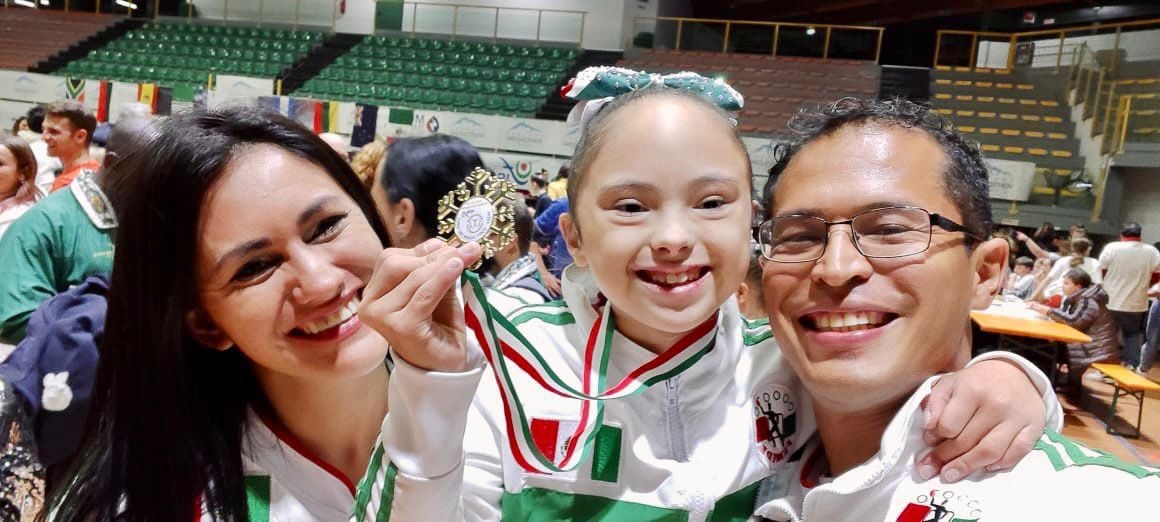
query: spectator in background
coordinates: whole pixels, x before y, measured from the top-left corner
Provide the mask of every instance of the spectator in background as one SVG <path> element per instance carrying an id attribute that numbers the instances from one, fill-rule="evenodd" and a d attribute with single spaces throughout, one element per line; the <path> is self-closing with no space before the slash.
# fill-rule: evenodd
<path id="1" fill-rule="evenodd" d="M 150 106 L 143 103 L 133 102 L 121 104 L 118 108 L 117 113 L 112 121 L 98 124 L 93 134 L 93 144 L 99 147 L 106 147 L 107 145 L 109 136 L 115 127 L 117 122 L 134 118 L 138 118 L 147 119 L 153 117 L 153 110 Z"/>
<path id="2" fill-rule="evenodd" d="M 741 284 L 736 293 L 737 304 L 742 316 L 749 320 L 767 322 L 769 317 L 764 308 L 762 278 L 762 271 L 759 246 L 751 241 L 750 261 L 745 280 Z"/>
<path id="3" fill-rule="evenodd" d="M 1052 222 L 1045 221 L 1034 232 L 1031 237 L 1037 244 L 1045 248 L 1052 243 L 1052 241 L 1055 235 L 1055 228 Z"/>
<path id="4" fill-rule="evenodd" d="M 560 295 L 560 284 L 559 279 L 563 270 L 573 261 L 565 240 L 559 226 L 560 215 L 569 212 L 569 198 L 565 196 L 556 200 L 543 213 L 536 216 L 533 237 L 540 248 L 541 255 L 545 254 L 543 266 L 546 271 L 541 270 L 541 277 L 544 284 L 554 295 Z"/>
<path id="5" fill-rule="evenodd" d="M 1122 336 L 1122 361 L 1129 368 L 1138 369 L 1141 364 L 1141 350 L 1143 342 L 1142 327 L 1148 308 L 1147 299 L 1147 288 L 1160 280 L 1160 252 L 1154 246 L 1140 242 L 1142 227 L 1137 223 L 1124 223 L 1120 233 L 1121 240 L 1107 244 L 1098 258 L 1098 267 L 1103 273 L 1103 285 L 1109 296 L 1108 306 L 1116 320 Z"/>
<path id="6" fill-rule="evenodd" d="M 533 217 L 540 216 L 552 204 L 553 200 L 547 195 L 548 182 L 546 176 L 538 174 L 530 177 L 530 192 L 534 199 L 535 199 Z"/>
<path id="7" fill-rule="evenodd" d="M 1034 268 L 1035 262 L 1032 258 L 1021 256 L 1016 259 L 1013 268 L 1013 280 L 1008 287 L 1007 295 L 1012 295 L 1020 299 L 1025 299 L 1029 297 L 1035 289 L 1035 275 L 1032 273 Z"/>
<path id="8" fill-rule="evenodd" d="M 1092 247 L 1091 241 L 1084 237 L 1077 237 L 1069 242 L 1069 248 L 1070 254 L 1060 258 L 1054 262 L 1043 286 L 1036 288 L 1032 295 L 1035 299 L 1050 299 L 1054 296 L 1061 295 L 1065 275 L 1071 268 L 1080 268 L 1087 272 L 1095 284 L 1100 284 L 1102 280 L 1102 274 L 1099 268 L 1098 260 L 1088 256 Z"/>
<path id="9" fill-rule="evenodd" d="M 560 167 L 556 177 L 548 186 L 548 195 L 553 200 L 558 200 L 567 196 L 568 179 L 571 170 L 569 165 L 565 164 Z"/>
<path id="10" fill-rule="evenodd" d="M 345 161 L 350 161 L 350 157 L 347 148 L 348 140 L 342 136 L 335 133 L 326 132 L 319 134 L 319 137 L 326 143 Z"/>
<path id="11" fill-rule="evenodd" d="M 1148 296 L 1151 302 L 1146 323 L 1144 346 L 1142 350 L 1141 361 L 1138 371 L 1142 374 L 1147 374 L 1151 369 L 1155 359 L 1160 341 L 1160 282 L 1148 289 Z M 1160 249 L 1160 241 L 1153 246 Z"/>
<path id="12" fill-rule="evenodd" d="M 29 143 L 37 162 L 38 168 L 35 182 L 42 195 L 48 194 L 51 189 L 56 174 L 60 172 L 61 164 L 59 159 L 48 154 L 47 145 L 42 137 L 44 117 L 44 107 L 37 105 L 29 109 L 26 115 L 28 126 L 28 131 L 23 131 L 18 135 Z"/>
<path id="13" fill-rule="evenodd" d="M 379 140 L 375 140 L 363 146 L 355 155 L 351 160 L 351 166 L 369 192 L 373 190 L 376 174 L 379 170 L 385 154 L 386 146 L 384 142 Z"/>
<path id="14" fill-rule="evenodd" d="M 530 252 L 533 223 L 528 207 L 512 201 L 514 210 L 514 226 L 516 238 L 496 253 L 493 259 L 498 270 L 491 288 L 516 299 L 525 305 L 532 304 L 539 304 L 552 300 L 553 296 L 540 281 L 536 259 Z"/>
<path id="15" fill-rule="evenodd" d="M 30 131 L 28 123 L 28 119 L 26 115 L 20 116 L 14 121 L 11 133 L 14 136 L 20 136 L 21 132 L 25 132 Z"/>
<path id="16" fill-rule="evenodd" d="M 42 197 L 35 183 L 37 167 L 36 159 L 30 147 L 25 140 L 16 136 L 0 136 L 0 238 L 15 220 L 21 216 Z"/>
<path id="17" fill-rule="evenodd" d="M 399 139 L 388 147 L 382 171 L 371 193 L 382 216 L 393 246 L 404 248 L 411 248 L 437 235 L 437 213 L 439 200 L 458 185 L 476 168 L 483 168 L 483 163 L 476 149 L 466 141 L 451 135 L 435 134 L 429 136 Z"/>
<path id="18" fill-rule="evenodd" d="M 104 171 L 94 173 L 83 171 L 68 188 L 49 195 L 14 222 L 0 240 L 0 265 L 7 276 L 0 278 L 0 343 L 17 344 L 24 338 L 30 316 L 44 300 L 82 282 L 91 275 L 111 272 L 113 260 L 113 241 L 118 222 L 113 211 L 117 194 L 121 189 L 115 167 L 122 157 L 133 153 L 137 133 L 145 131 L 148 121 L 134 119 L 132 124 L 122 123 L 111 138 Z"/>
<path id="19" fill-rule="evenodd" d="M 75 100 L 57 101 L 45 108 L 45 114 L 43 138 L 46 144 L 48 154 L 59 159 L 63 169 L 53 182 L 50 192 L 54 192 L 68 185 L 83 172 L 94 172 L 100 168 L 100 164 L 91 158 L 89 151 L 96 125 L 96 119 L 92 112 Z"/>
<path id="20" fill-rule="evenodd" d="M 1108 295 L 1100 285 L 1094 283 L 1090 274 L 1081 268 L 1073 267 L 1064 274 L 1062 289 L 1063 300 L 1059 307 L 1053 307 L 1033 302 L 1030 307 L 1056 321 L 1067 324 L 1089 335 L 1093 340 L 1088 343 L 1068 343 L 1068 385 L 1066 393 L 1077 405 L 1082 396 L 1082 377 L 1091 364 L 1116 359 L 1118 330 L 1111 312 L 1107 309 Z"/>

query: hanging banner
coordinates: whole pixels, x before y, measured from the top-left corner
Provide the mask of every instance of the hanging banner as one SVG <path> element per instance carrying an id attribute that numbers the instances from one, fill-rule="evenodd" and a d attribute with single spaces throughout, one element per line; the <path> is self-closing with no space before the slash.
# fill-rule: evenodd
<path id="1" fill-rule="evenodd" d="M 240 101 L 247 103 L 260 96 L 266 96 L 274 94 L 274 80 L 230 75 L 218 75 L 215 79 L 215 86 L 212 98 L 212 107 L 235 104 Z"/>
<path id="2" fill-rule="evenodd" d="M 1035 180 L 1035 163 L 1029 162 L 1004 160 L 1000 159 L 986 158 L 989 174 L 990 198 L 1014 201 L 1028 201 Z"/>
<path id="3" fill-rule="evenodd" d="M 486 168 L 491 171 L 498 177 L 508 180 L 521 189 L 528 189 L 531 175 L 544 169 L 548 170 L 548 179 L 554 177 L 560 166 L 568 162 L 569 158 L 557 158 L 546 156 L 512 153 L 479 152 Z"/>
<path id="4" fill-rule="evenodd" d="M 16 101 L 22 101 L 36 103 L 49 103 L 57 100 L 66 99 L 67 91 L 65 84 L 65 78 L 19 71 L 0 70 L 0 98 Z"/>

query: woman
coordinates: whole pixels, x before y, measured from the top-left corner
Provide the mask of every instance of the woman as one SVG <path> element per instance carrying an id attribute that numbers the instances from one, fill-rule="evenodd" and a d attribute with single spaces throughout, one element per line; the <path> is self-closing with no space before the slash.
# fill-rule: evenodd
<path id="1" fill-rule="evenodd" d="M 27 116 L 23 115 L 20 116 L 14 121 L 11 133 L 12 135 L 17 136 L 22 132 L 30 131 L 30 129 Z"/>
<path id="2" fill-rule="evenodd" d="M 483 168 L 483 164 L 476 149 L 466 141 L 453 136 L 438 134 L 424 137 L 400 139 L 389 146 L 379 181 L 371 192 L 380 210 L 392 245 L 403 248 L 411 248 L 437 235 L 437 213 L 439 200 L 463 181 L 475 167 Z"/>
<path id="3" fill-rule="evenodd" d="M 354 485 L 370 459 L 387 405 L 387 343 L 354 315 L 360 295 L 387 240 L 371 200 L 351 168 L 310 131 L 279 115 L 248 108 L 180 114 L 146 132 L 141 152 L 119 160 L 129 190 L 123 195 L 106 327 L 86 442 L 64 490 L 53 500 L 56 520 L 164 520 L 215 519 L 346 520 L 353 504 Z"/>
<path id="4" fill-rule="evenodd" d="M 377 140 L 363 146 L 355 155 L 351 161 L 352 168 L 362 181 L 367 190 L 373 190 L 373 186 L 376 178 L 376 174 L 383 159 L 385 151 L 385 146 L 383 142 Z"/>
<path id="5" fill-rule="evenodd" d="M 0 236 L 2 236 L 8 227 L 43 196 L 34 184 L 37 171 L 37 162 L 33 153 L 27 142 L 17 136 L 0 136 Z"/>
<path id="6" fill-rule="evenodd" d="M 1054 296 L 1061 295 L 1064 276 L 1068 271 L 1074 268 L 1080 268 L 1089 274 L 1093 283 L 1098 284 L 1102 282 L 1102 272 L 1099 268 L 1098 260 L 1089 256 L 1092 246 L 1091 241 L 1083 237 L 1070 240 L 1070 254 L 1055 261 L 1044 282 L 1037 286 L 1031 297 L 1036 300 L 1044 299 L 1051 300 Z"/>
<path id="7" fill-rule="evenodd" d="M 1111 313 L 1107 308 L 1108 296 L 1101 286 L 1093 284 L 1091 276 L 1083 268 L 1073 267 L 1064 274 L 1062 285 L 1063 301 L 1059 309 L 1033 302 L 1030 307 L 1055 321 L 1067 324 L 1089 335 L 1093 340 L 1088 343 L 1068 343 L 1068 396 L 1077 402 L 1082 395 L 1082 376 L 1092 363 L 1108 361 L 1117 358 L 1118 330 Z"/>

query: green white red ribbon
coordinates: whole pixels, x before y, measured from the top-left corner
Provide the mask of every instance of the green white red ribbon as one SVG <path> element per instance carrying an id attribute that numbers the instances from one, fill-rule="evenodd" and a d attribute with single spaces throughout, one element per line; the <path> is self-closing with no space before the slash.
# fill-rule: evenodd
<path id="1" fill-rule="evenodd" d="M 629 373 L 618 383 L 607 388 L 606 378 L 615 330 L 610 305 L 606 306 L 590 330 L 585 349 L 581 382 L 578 387 L 562 377 L 567 373 L 557 371 L 534 349 L 526 337 L 487 301 L 484 289 L 475 274 L 467 272 L 463 275 L 470 288 L 464 294 L 466 324 L 474 333 L 495 376 L 503 402 L 509 445 L 516 460 L 526 470 L 542 473 L 554 473 L 572 470 L 585 460 L 603 417 L 603 401 L 631 396 L 642 392 L 652 385 L 669 379 L 685 371 L 714 348 L 719 313 L 708 319 L 680 340 L 672 347 Z M 580 419 L 557 462 L 547 458 L 536 446 L 532 437 L 530 420 L 524 410 L 513 381 L 509 363 L 515 364 L 543 388 L 560 396 L 580 401 Z"/>

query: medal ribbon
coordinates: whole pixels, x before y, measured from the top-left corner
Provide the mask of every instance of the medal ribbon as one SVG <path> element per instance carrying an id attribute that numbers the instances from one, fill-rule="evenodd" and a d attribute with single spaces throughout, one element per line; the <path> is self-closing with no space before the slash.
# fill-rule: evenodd
<path id="1" fill-rule="evenodd" d="M 487 301 L 484 289 L 475 274 L 467 271 L 463 276 L 470 288 L 464 293 L 465 321 L 479 342 L 496 379 L 503 402 L 509 445 L 516 460 L 526 470 L 547 474 L 572 470 L 585 460 L 603 418 L 603 401 L 631 396 L 642 392 L 652 385 L 669 379 L 685 371 L 714 348 L 719 313 L 705 321 L 666 351 L 630 372 L 619 382 L 607 388 L 606 378 L 615 330 L 610 306 L 606 306 L 590 330 L 585 348 L 580 387 L 568 382 L 532 346 L 526 337 Z M 565 444 L 564 452 L 554 461 L 543 454 L 534 444 L 528 419 L 514 385 L 509 363 L 515 364 L 543 388 L 560 396 L 581 401 L 579 423 Z"/>

